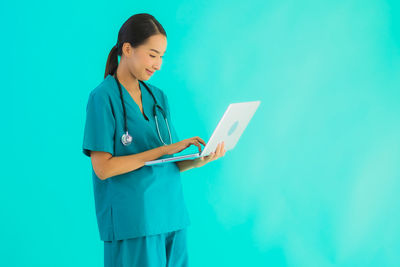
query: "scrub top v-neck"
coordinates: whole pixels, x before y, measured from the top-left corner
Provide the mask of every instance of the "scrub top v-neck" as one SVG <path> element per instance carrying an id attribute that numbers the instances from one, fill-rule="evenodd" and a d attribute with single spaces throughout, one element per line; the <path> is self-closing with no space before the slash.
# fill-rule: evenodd
<path id="1" fill-rule="evenodd" d="M 185 228 L 190 225 L 190 221 L 184 199 L 179 168 L 176 163 L 172 162 L 153 166 L 144 166 L 128 173 L 114 176 L 104 180 L 99 179 L 92 167 L 92 174 L 97 222 L 101 240 L 105 241 L 118 240 L 165 233 Z M 124 133 L 124 115 L 118 87 L 114 76 L 108 75 L 96 88 L 91 91 L 86 108 L 86 119 L 83 142 L 83 153 L 90 157 L 90 151 L 105 151 L 116 157 L 140 153 L 163 145 L 158 136 L 153 114 L 154 100 L 145 87 L 140 83 L 143 114 L 138 105 L 123 85 L 121 87 L 126 108 L 128 132 L 132 137 L 132 143 L 128 146 L 124 146 L 121 141 L 121 137 Z M 158 103 L 166 112 L 173 143 L 178 142 L 179 138 L 171 120 L 167 96 L 160 89 L 146 82 L 156 98 Z M 169 142 L 169 135 L 162 115 L 157 112 L 160 129 L 160 133 L 164 141 Z M 144 113 L 148 119 L 144 118 Z"/>
<path id="2" fill-rule="evenodd" d="M 140 98 L 141 103 L 142 107 L 142 110 L 140 110 L 139 104 L 133 99 L 132 95 L 128 92 L 130 96 L 137 105 L 139 109 L 139 110 L 142 114 L 145 119 L 145 120 L 149 121 L 148 117 L 149 116 L 145 114 L 143 106 L 142 92 L 143 88 L 142 90 L 143 85 L 140 84 L 140 83 L 139 81 Z M 127 91 L 125 87 L 124 89 Z M 122 87 L 121 88 L 122 90 Z"/>

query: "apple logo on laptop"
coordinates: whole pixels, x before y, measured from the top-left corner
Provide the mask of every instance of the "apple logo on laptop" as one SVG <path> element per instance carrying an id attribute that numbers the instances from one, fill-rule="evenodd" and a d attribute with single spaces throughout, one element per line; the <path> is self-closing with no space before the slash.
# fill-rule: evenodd
<path id="1" fill-rule="evenodd" d="M 231 136 L 229 135 L 233 134 L 237 127 L 239 123 L 239 121 L 236 121 L 231 127 L 228 132 L 228 136 Z"/>

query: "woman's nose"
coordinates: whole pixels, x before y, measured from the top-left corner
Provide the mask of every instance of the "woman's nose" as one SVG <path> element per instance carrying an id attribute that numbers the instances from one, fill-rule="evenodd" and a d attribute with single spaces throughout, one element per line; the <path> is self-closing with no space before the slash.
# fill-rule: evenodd
<path id="1" fill-rule="evenodd" d="M 162 63 L 162 59 L 161 58 L 159 59 L 158 60 L 154 66 L 153 66 L 155 70 L 159 70 L 161 67 Z"/>
<path id="2" fill-rule="evenodd" d="M 161 65 L 161 64 L 157 65 L 155 65 L 154 64 L 153 69 L 157 71 L 160 69 Z"/>

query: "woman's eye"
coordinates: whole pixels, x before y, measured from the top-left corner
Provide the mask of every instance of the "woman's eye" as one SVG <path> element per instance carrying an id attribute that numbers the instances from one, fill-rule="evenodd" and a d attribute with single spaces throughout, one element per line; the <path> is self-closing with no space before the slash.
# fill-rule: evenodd
<path id="1" fill-rule="evenodd" d="M 151 55 L 149 56 L 154 57 L 155 57 L 157 56 Z M 164 56 L 161 56 L 161 58 L 164 58 Z"/>

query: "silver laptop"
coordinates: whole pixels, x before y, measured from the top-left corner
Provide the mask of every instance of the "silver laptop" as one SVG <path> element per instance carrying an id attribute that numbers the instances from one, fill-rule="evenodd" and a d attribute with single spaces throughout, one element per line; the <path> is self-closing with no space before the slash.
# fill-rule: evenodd
<path id="1" fill-rule="evenodd" d="M 197 153 L 166 158 L 164 158 L 146 162 L 145 165 L 153 165 L 168 162 L 172 162 L 203 157 L 208 155 L 216 150 L 218 144 L 224 141 L 226 151 L 233 149 L 256 111 L 261 101 L 253 101 L 251 102 L 233 103 L 229 105 L 218 124 L 209 140 L 201 153 Z"/>

